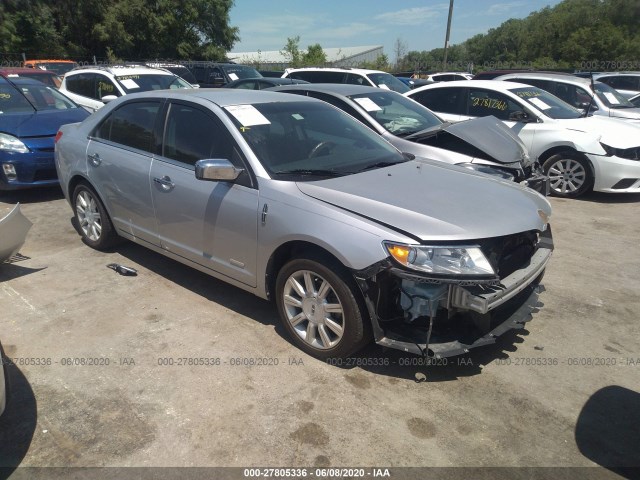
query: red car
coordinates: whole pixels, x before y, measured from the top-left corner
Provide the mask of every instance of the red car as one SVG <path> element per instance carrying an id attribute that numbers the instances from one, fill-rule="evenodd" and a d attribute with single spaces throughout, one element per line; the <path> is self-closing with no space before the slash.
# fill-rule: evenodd
<path id="1" fill-rule="evenodd" d="M 24 78 L 30 78 L 41 82 L 50 87 L 59 88 L 62 82 L 62 79 L 59 75 L 52 71 L 30 68 L 24 68 L 4 67 L 0 69 L 0 76 L 7 78 L 13 78 L 17 77 Z"/>

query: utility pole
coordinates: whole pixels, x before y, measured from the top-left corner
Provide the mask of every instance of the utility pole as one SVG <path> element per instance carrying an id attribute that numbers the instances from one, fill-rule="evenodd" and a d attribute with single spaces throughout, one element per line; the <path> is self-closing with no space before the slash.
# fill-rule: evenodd
<path id="1" fill-rule="evenodd" d="M 444 48 L 443 71 L 447 71 L 447 53 L 450 36 L 451 23 L 452 17 L 454 0 L 450 0 L 449 12 L 448 17 L 447 27 Z"/>

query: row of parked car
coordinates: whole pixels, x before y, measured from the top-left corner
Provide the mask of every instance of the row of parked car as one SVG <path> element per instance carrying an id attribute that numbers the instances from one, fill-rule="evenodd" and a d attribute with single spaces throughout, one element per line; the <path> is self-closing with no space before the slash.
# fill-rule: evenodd
<path id="1" fill-rule="evenodd" d="M 461 81 L 437 83 L 399 93 L 387 76 L 371 77 L 369 72 L 342 68 L 340 83 L 282 85 L 261 91 L 246 88 L 198 89 L 163 69 L 126 66 L 75 69 L 65 75 L 60 92 L 29 79 L 6 80 L 7 95 L 0 97 L 0 111 L 5 100 L 19 100 L 33 118 L 53 110 L 85 112 L 83 122 L 64 121 L 55 138 L 55 167 L 58 181 L 74 212 L 83 242 L 96 249 L 107 249 L 125 238 L 274 302 L 294 344 L 319 359 L 349 355 L 373 338 L 379 344 L 423 355 L 446 357 L 492 342 L 506 330 L 521 328 L 553 250 L 547 189 L 559 196 L 578 196 L 591 188 L 616 192 L 640 190 L 639 135 L 633 119 L 597 117 L 577 109 L 537 86 L 503 81 Z M 68 89 L 75 78 L 88 73 L 103 74 L 114 88 L 97 79 L 89 81 L 102 104 L 92 115 L 71 101 L 90 98 Z M 14 157 L 3 159 L 3 171 L 15 174 L 2 185 L 18 185 L 18 154 L 33 151 L 25 137 L 9 135 L 3 140 Z M 298 70 L 288 70 L 284 77 L 307 83 Z M 42 87 L 43 102 L 37 103 L 34 94 Z M 360 81 L 348 81 L 353 73 L 363 75 Z M 457 110 L 450 114 L 441 105 L 453 105 Z"/>

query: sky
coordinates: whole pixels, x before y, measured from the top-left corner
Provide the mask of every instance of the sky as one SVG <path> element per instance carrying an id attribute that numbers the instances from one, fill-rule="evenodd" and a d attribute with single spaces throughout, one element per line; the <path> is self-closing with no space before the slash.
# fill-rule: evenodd
<path id="1" fill-rule="evenodd" d="M 230 24 L 239 28 L 241 40 L 234 45 L 232 52 L 281 51 L 289 38 L 300 36 L 299 46 L 304 50 L 310 45 L 319 44 L 324 48 L 382 45 L 390 61 L 395 61 L 395 45 L 399 39 L 407 47 L 407 51 L 420 51 L 443 47 L 444 43 L 449 6 L 448 0 L 314 0 L 236 0 L 230 12 Z M 561 0 L 454 0 L 450 45 L 459 43 L 479 33 L 485 33 L 510 18 L 524 18 L 534 11 L 558 4 Z"/>

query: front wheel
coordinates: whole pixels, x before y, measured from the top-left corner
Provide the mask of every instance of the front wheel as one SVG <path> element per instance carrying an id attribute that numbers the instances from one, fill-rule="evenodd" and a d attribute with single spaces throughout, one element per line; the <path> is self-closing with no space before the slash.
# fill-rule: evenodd
<path id="1" fill-rule="evenodd" d="M 549 179 L 551 194 L 558 197 L 575 198 L 585 193 L 590 190 L 593 184 L 593 175 L 586 159 L 574 152 L 560 152 L 547 159 L 543 164 L 543 168 Z"/>
<path id="2" fill-rule="evenodd" d="M 114 230 L 110 219 L 100 199 L 93 189 L 87 184 L 83 182 L 75 188 L 72 199 L 76 222 L 83 240 L 85 244 L 98 250 L 105 250 L 117 243 L 118 237 Z"/>
<path id="3" fill-rule="evenodd" d="M 362 310 L 357 299 L 357 288 L 349 279 L 346 272 L 332 269 L 314 260 L 306 259 L 293 259 L 283 266 L 278 274 L 276 282 L 276 300 L 282 323 L 296 345 L 304 351 L 313 356 L 324 360 L 334 357 L 346 357 L 358 349 L 362 344 L 365 336 Z"/>

